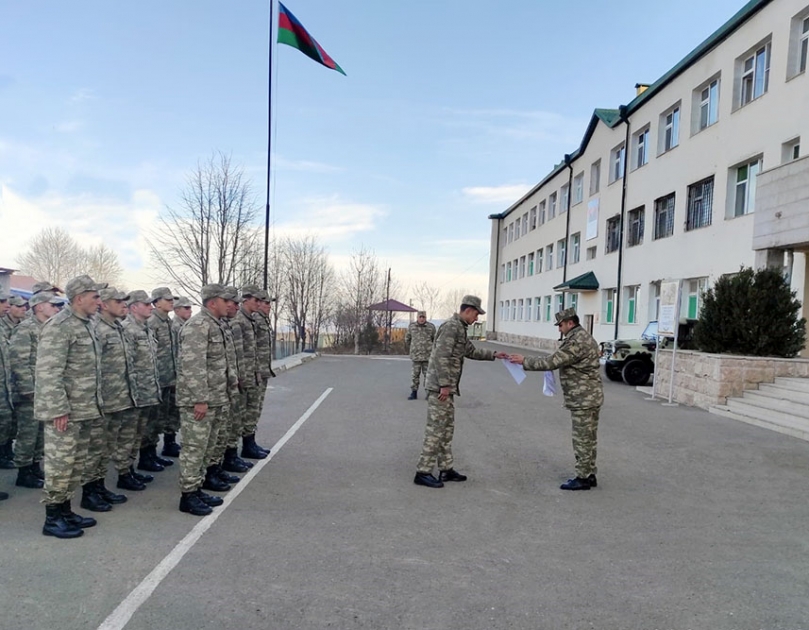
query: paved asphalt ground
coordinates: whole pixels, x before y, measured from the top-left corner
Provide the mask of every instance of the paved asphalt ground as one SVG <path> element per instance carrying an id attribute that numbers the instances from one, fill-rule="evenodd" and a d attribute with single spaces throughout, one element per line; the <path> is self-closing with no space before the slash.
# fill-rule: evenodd
<path id="1" fill-rule="evenodd" d="M 570 494 L 557 488 L 573 471 L 569 419 L 558 398 L 543 397 L 539 372 L 517 387 L 500 363 L 468 362 L 457 406 L 455 449 L 457 468 L 471 478 L 436 491 L 412 484 L 426 416 L 425 400 L 407 401 L 410 363 L 403 359 L 325 356 L 274 378 L 258 436 L 263 445 L 275 445 L 327 390 L 332 390 L 266 465 L 251 478 L 208 530 L 176 547 L 203 520 L 178 512 L 177 465 L 160 475 L 145 493 L 129 493 L 130 502 L 98 517 L 99 525 L 75 541 L 60 541 L 40 535 L 44 515 L 39 492 L 13 488 L 13 471 L 0 471 L 0 487 L 13 495 L 0 505 L 0 629 L 106 629 L 149 630 L 255 629 L 580 630 L 796 630 L 809 628 L 808 506 L 806 496 L 809 443 L 686 407 L 664 407 L 623 384 L 605 383 L 606 401 L 601 418 L 598 489 Z M 153 571 L 168 555 L 175 568 L 156 577 Z"/>

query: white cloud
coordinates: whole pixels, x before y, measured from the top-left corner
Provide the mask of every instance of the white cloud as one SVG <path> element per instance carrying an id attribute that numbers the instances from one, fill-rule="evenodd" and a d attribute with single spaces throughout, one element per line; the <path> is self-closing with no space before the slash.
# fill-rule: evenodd
<path id="1" fill-rule="evenodd" d="M 309 234 L 316 234 L 325 243 L 345 241 L 357 234 L 372 231 L 376 226 L 377 221 L 386 215 L 386 210 L 382 206 L 345 201 L 336 195 L 329 197 L 312 198 L 303 200 L 288 213 L 296 218 L 289 220 L 274 221 L 274 230 L 277 235 L 294 237 Z"/>
<path id="2" fill-rule="evenodd" d="M 83 121 L 75 120 L 70 120 L 68 121 L 64 121 L 55 125 L 54 128 L 57 132 L 62 133 L 73 133 L 82 129 L 84 125 Z"/>
<path id="3" fill-rule="evenodd" d="M 274 169 L 318 173 L 335 173 L 345 171 L 345 168 L 315 161 L 299 160 L 291 160 L 279 155 L 273 155 L 273 165 Z"/>
<path id="4" fill-rule="evenodd" d="M 530 190 L 531 186 L 527 184 L 514 184 L 511 185 L 467 187 L 462 189 L 463 195 L 469 199 L 477 203 L 503 203 L 512 204 Z"/>
<path id="5" fill-rule="evenodd" d="M 74 103 L 79 103 L 96 98 L 94 90 L 86 88 L 80 88 L 75 91 L 69 98 L 69 102 Z"/>

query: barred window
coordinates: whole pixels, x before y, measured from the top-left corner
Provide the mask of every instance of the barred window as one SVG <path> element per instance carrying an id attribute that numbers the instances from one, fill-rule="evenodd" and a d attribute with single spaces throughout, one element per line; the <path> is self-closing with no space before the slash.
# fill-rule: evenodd
<path id="1" fill-rule="evenodd" d="M 712 206 L 714 182 L 714 177 L 713 176 L 689 186 L 688 193 L 688 209 L 686 226 L 686 230 L 693 230 L 711 225 L 712 217 Z"/>
<path id="2" fill-rule="evenodd" d="M 628 222 L 627 247 L 636 246 L 642 244 L 644 233 L 645 207 L 641 205 L 641 207 L 630 211 L 628 214 Z"/>
<path id="3" fill-rule="evenodd" d="M 655 201 L 654 236 L 654 240 L 673 236 L 674 229 L 675 193 L 660 198 Z"/>
<path id="4" fill-rule="evenodd" d="M 605 253 L 609 253 L 615 251 L 619 248 L 620 238 L 620 216 L 618 215 L 607 220 L 606 229 L 606 242 Z"/>

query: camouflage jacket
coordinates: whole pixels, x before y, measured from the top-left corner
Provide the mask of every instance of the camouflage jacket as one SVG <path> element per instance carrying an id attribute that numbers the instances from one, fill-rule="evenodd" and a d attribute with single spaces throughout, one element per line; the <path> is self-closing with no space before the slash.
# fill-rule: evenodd
<path id="1" fill-rule="evenodd" d="M 101 348 L 101 363 L 103 379 L 101 388 L 103 401 L 103 410 L 106 415 L 130 408 L 134 406 L 134 400 L 132 394 L 131 376 L 134 372 L 133 353 L 123 329 L 122 325 L 117 319 L 101 314 L 96 323 L 96 332 Z"/>
<path id="2" fill-rule="evenodd" d="M 558 369 L 564 398 L 564 406 L 569 409 L 589 409 L 602 407 L 604 398 L 599 359 L 600 352 L 598 343 L 581 326 L 572 329 L 565 337 L 556 352 L 546 357 L 525 357 L 523 366 L 526 371 L 547 371 Z"/>
<path id="3" fill-rule="evenodd" d="M 231 324 L 235 327 L 237 326 L 241 328 L 241 334 L 243 350 L 243 366 L 241 383 L 243 388 L 250 389 L 256 387 L 258 371 L 256 357 L 256 340 L 255 325 L 250 315 L 241 307 L 235 317 L 231 320 Z"/>
<path id="4" fill-rule="evenodd" d="M 144 323 L 139 322 L 133 315 L 129 313 L 122 323 L 125 339 L 131 351 L 133 371 L 130 375 L 131 394 L 136 407 L 140 408 L 152 406 L 161 403 L 161 394 L 156 362 L 157 358 L 156 342 L 151 332 Z"/>
<path id="5" fill-rule="evenodd" d="M 172 325 L 172 321 L 167 315 L 163 315 L 155 309 L 146 322 L 147 327 L 152 333 L 156 341 L 158 378 L 161 389 L 174 386 L 176 381 L 175 355 L 177 346 L 177 338 Z"/>
<path id="6" fill-rule="evenodd" d="M 0 339 L 4 340 L 8 342 L 10 338 L 13 331 L 19 324 L 12 321 L 8 313 L 0 319 Z"/>
<path id="7" fill-rule="evenodd" d="M 237 394 L 240 388 L 239 363 L 237 355 L 236 346 L 233 334 L 233 329 L 229 319 L 223 317 L 220 321 L 225 337 L 225 347 L 228 367 L 233 371 L 236 376 L 235 383 L 235 388 L 233 382 L 229 382 L 229 387 L 231 387 L 231 394 Z"/>
<path id="8" fill-rule="evenodd" d="M 227 325 L 233 341 L 236 361 L 236 371 L 240 385 L 246 379 L 243 342 L 242 327 L 235 324 L 233 319 L 227 319 Z"/>
<path id="9" fill-rule="evenodd" d="M 9 350 L 8 355 L 11 374 L 13 395 L 15 402 L 27 399 L 33 400 L 35 389 L 35 375 L 37 356 L 37 350 L 39 338 L 43 325 L 34 315 L 27 318 L 16 327 L 9 342 Z"/>
<path id="10" fill-rule="evenodd" d="M 256 352 L 257 372 L 262 378 L 267 379 L 271 377 L 271 329 L 268 318 L 262 312 L 256 311 L 253 315 L 253 320 L 255 324 Z"/>
<path id="11" fill-rule="evenodd" d="M 12 399 L 11 369 L 9 365 L 6 342 L 0 337 L 0 415 L 10 415 L 13 408 Z"/>
<path id="12" fill-rule="evenodd" d="M 48 421 L 67 415 L 70 421 L 77 421 L 95 419 L 102 415 L 100 347 L 89 319 L 79 315 L 68 305 L 45 323 L 40 332 L 36 364 L 34 409 L 35 417 L 41 421 Z"/>
<path id="13" fill-rule="evenodd" d="M 224 327 L 205 307 L 200 312 L 189 319 L 181 330 L 176 398 L 178 406 L 193 406 L 198 403 L 206 403 L 213 408 L 230 404 L 230 394 L 239 386 L 235 366 L 229 365 Z"/>
<path id="14" fill-rule="evenodd" d="M 441 324 L 437 331 L 429 361 L 426 380 L 426 390 L 438 392 L 442 387 L 449 387 L 452 395 L 460 395 L 459 384 L 462 375 L 464 359 L 483 360 L 494 361 L 496 351 L 476 348 L 467 338 L 467 325 L 456 312 L 453 317 Z"/>
<path id="15" fill-rule="evenodd" d="M 436 329 L 433 323 L 427 322 L 422 325 L 417 322 L 412 322 L 409 326 L 405 338 L 405 345 L 409 352 L 410 357 L 412 361 L 428 361 L 431 353 L 434 340 L 436 336 Z"/>

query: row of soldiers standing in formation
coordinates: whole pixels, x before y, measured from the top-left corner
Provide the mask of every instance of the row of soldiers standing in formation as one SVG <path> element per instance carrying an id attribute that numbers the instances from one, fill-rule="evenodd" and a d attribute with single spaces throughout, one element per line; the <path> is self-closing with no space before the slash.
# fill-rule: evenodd
<path id="1" fill-rule="evenodd" d="M 163 436 L 163 456 L 180 458 L 181 511 L 203 516 L 223 500 L 201 490 L 227 491 L 239 478 L 232 472 L 246 472 L 252 465 L 247 459 L 265 459 L 270 452 L 256 444 L 255 433 L 271 371 L 270 295 L 256 286 L 237 288 L 211 284 L 202 288 L 202 311 L 192 317 L 190 300 L 175 297 L 168 288 L 124 293 L 81 275 L 67 283 L 64 300 L 58 288 L 47 282 L 35 284 L 30 300 L 0 295 L 0 445 L 4 457 L 18 470 L 16 486 L 45 489 L 46 518 L 42 533 L 60 538 L 75 538 L 97 522 L 72 512 L 71 499 L 81 484 L 83 509 L 105 513 L 128 498 L 105 487 L 107 469 L 111 462 L 117 473 L 117 488 L 141 492 L 154 477 L 137 471 L 160 472 L 175 462 L 156 454 L 161 432 Z M 179 429 L 183 446 L 175 438 Z"/>

